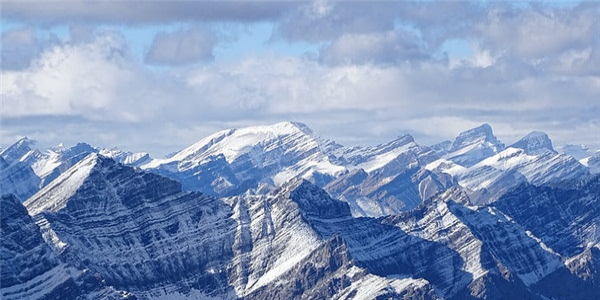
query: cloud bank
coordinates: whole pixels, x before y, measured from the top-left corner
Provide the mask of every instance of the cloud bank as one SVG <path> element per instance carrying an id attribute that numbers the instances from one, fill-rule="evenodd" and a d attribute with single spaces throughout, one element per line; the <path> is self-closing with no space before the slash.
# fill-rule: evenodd
<path id="1" fill-rule="evenodd" d="M 21 2 L 3 2 L 2 17 L 12 23 L 2 33 L 2 145 L 10 144 L 18 135 L 29 135 L 44 144 L 71 143 L 82 140 L 102 146 L 150 151 L 157 156 L 175 151 L 219 129 L 290 120 L 304 121 L 319 134 L 345 144 L 365 144 L 382 142 L 408 130 L 423 144 L 439 141 L 487 121 L 507 144 L 532 130 L 545 130 L 558 143 L 586 143 L 600 149 L 600 4 L 582 3 L 565 7 L 535 3 L 516 6 L 502 3 L 458 2 L 345 2 L 322 1 L 302 2 L 149 2 L 135 10 L 130 2 L 74 1 L 65 6 L 65 2 L 48 2 L 26 5 Z M 256 24 L 272 24 L 269 37 L 257 46 L 237 44 Z M 223 49 L 247 46 L 249 50 L 232 59 L 219 59 Z M 150 36 L 141 47 L 128 31 L 146 29 Z M 307 47 L 303 55 L 278 50 L 277 44 L 289 47 Z"/>

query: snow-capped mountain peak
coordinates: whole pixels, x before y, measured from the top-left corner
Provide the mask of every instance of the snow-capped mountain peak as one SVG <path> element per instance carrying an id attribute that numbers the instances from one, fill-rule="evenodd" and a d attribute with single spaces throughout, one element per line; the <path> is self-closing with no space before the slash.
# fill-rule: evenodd
<path id="1" fill-rule="evenodd" d="M 324 184 L 347 169 L 329 160 L 329 151 L 341 146 L 318 137 L 304 124 L 296 122 L 283 122 L 272 125 L 230 129 L 218 132 L 201 140 L 187 148 L 168 158 L 154 160 L 142 166 L 143 169 L 152 170 L 183 182 L 186 190 L 198 190 L 215 195 L 222 195 L 229 193 L 231 187 L 241 186 L 242 191 L 262 183 L 276 186 L 293 178 L 300 177 Z"/>
<path id="2" fill-rule="evenodd" d="M 336 151 L 336 155 L 343 158 L 349 164 L 355 166 L 355 168 L 360 169 L 361 168 L 368 172 L 376 170 L 384 166 L 402 154 L 421 147 L 415 142 L 413 137 L 409 134 L 403 134 L 391 141 L 374 146 L 364 147 L 355 147 L 341 148 Z"/>
<path id="3" fill-rule="evenodd" d="M 504 144 L 499 141 L 494 135 L 491 126 L 486 123 L 479 126 L 463 132 L 458 135 L 452 144 L 445 157 L 447 159 L 465 167 L 469 167 L 501 151 L 505 148 Z"/>
<path id="4" fill-rule="evenodd" d="M 474 144 L 478 144 L 486 142 L 490 143 L 495 146 L 501 146 L 498 148 L 503 148 L 503 144 L 494 136 L 493 131 L 490 125 L 485 123 L 477 127 L 470 129 L 459 134 L 455 139 L 450 149 L 450 152 L 456 151 L 458 150 Z"/>
<path id="5" fill-rule="evenodd" d="M 11 165 L 0 155 L 0 190 L 28 200 L 23 204 L 11 194 L 0 196 L 1 244 L 3 269 L 0 298 L 5 299 L 202 299 L 541 299 L 600 299 L 598 212 L 600 177 L 589 172 L 600 165 L 600 151 L 581 160 L 555 152 L 551 141 L 545 133 L 533 132 L 506 149 L 486 124 L 460 134 L 454 142 L 445 142 L 432 148 L 419 146 L 409 134 L 376 146 L 347 148 L 317 137 L 304 123 L 284 122 L 278 124 L 226 130 L 206 138 L 169 158 L 154 161 L 156 167 L 145 170 L 123 164 L 148 158 L 147 154 L 97 148 L 81 143 L 71 148 L 59 147 L 40 152 L 23 141 L 12 149 L 29 149 Z M 32 166 L 43 176 L 46 185 L 40 184 Z M 214 193 L 182 192 L 182 188 Z"/>
<path id="6" fill-rule="evenodd" d="M 24 203 L 32 215 L 45 211 L 56 211 L 63 208 L 67 204 L 67 200 L 79 189 L 85 180 L 96 166 L 100 164 L 104 161 L 111 161 L 111 160 L 95 153 L 89 155 L 52 181 L 52 182 L 30 198 Z"/>
<path id="7" fill-rule="evenodd" d="M 151 158 L 149 154 L 145 152 L 141 152 L 135 153 L 127 151 L 124 151 L 118 148 L 114 147 L 110 149 L 101 149 L 98 153 L 104 156 L 109 157 L 117 161 L 126 165 L 134 166 L 138 167 L 151 161 Z"/>
<path id="8" fill-rule="evenodd" d="M 151 168 L 164 163 L 175 161 L 181 161 L 201 159 L 219 154 L 223 154 L 228 162 L 231 163 L 241 156 L 251 152 L 257 148 L 262 146 L 266 146 L 264 150 L 272 149 L 277 146 L 281 146 L 285 142 L 293 142 L 293 139 L 303 138 L 313 140 L 310 146 L 317 146 L 312 136 L 312 131 L 305 124 L 294 122 L 282 122 L 268 126 L 254 126 L 250 127 L 229 129 L 221 131 L 202 139 L 196 143 L 165 160 L 157 160 L 143 167 L 146 168 Z"/>
<path id="9" fill-rule="evenodd" d="M 557 153 L 552 144 L 551 140 L 546 133 L 538 131 L 533 131 L 521 139 L 510 146 L 510 147 L 523 149 L 527 154 L 534 155 L 541 154 L 548 151 L 555 153 Z"/>
<path id="10" fill-rule="evenodd" d="M 37 142 L 34 140 L 24 137 L 17 141 L 17 142 L 10 146 L 0 152 L 0 156 L 1 156 L 8 162 L 12 163 L 20 160 L 30 152 L 33 148 Z"/>

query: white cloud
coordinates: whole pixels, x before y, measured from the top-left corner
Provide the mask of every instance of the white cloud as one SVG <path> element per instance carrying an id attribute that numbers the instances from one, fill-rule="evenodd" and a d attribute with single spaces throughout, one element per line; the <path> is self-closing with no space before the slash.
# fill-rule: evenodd
<path id="1" fill-rule="evenodd" d="M 598 33 L 600 26 L 598 19 L 600 12 L 600 6 L 588 8 L 561 9 L 542 7 L 532 7 L 528 9 L 498 8 L 490 10 L 487 15 L 476 27 L 477 34 L 483 39 L 483 45 L 498 51 L 507 51 L 522 58 L 529 59 L 543 58 L 566 52 L 570 50 L 586 48 L 591 44 L 597 44 L 599 38 Z"/>
<path id="2" fill-rule="evenodd" d="M 144 93 L 152 90 L 153 83 L 131 59 L 128 47 L 118 34 L 111 32 L 98 33 L 89 43 L 73 43 L 65 42 L 46 49 L 32 64 L 28 69 L 19 71 L 3 71 L 3 88 L 2 93 L 4 108 L 3 116 L 18 117 L 36 115 L 82 115 L 89 119 L 134 121 L 138 118 L 143 118 L 144 109 L 130 110 L 132 103 L 138 103 L 144 99 Z M 141 87 L 148 84 L 146 88 Z"/>
<path id="3" fill-rule="evenodd" d="M 187 145 L 218 129 L 289 120 L 304 121 L 319 133 L 342 142 L 366 144 L 385 141 L 409 129 L 421 143 L 433 143 L 474 125 L 486 122 L 491 123 L 501 137 L 513 138 L 512 134 L 545 129 L 556 142 L 598 143 L 600 128 L 600 71 L 599 28 L 589 20 L 598 13 L 597 6 L 571 8 L 546 14 L 537 8 L 501 9 L 498 4 L 481 14 L 473 5 L 446 3 L 438 7 L 420 3 L 379 3 L 373 6 L 357 4 L 346 6 L 320 1 L 296 10 L 277 11 L 276 35 L 286 40 L 318 41 L 324 45 L 318 58 L 258 51 L 235 59 L 192 64 L 212 57 L 215 39 L 203 29 L 192 29 L 157 36 L 148 54 L 148 62 L 168 64 L 172 67 L 157 69 L 145 64 L 131 51 L 127 41 L 116 32 L 100 32 L 89 27 L 72 27 L 70 38 L 42 46 L 29 59 L 32 63 L 17 69 L 2 69 L 3 137 L 25 134 L 39 140 L 46 138 L 65 142 L 83 140 L 108 146 L 122 136 L 120 147 L 164 153 Z M 445 39 L 462 39 L 473 43 L 473 55 L 458 63 L 435 58 L 438 43 Z M 11 43 L 40 44 L 34 33 L 25 31 Z M 390 10 L 395 5 L 401 5 L 406 11 Z M 445 12 L 441 8 L 448 8 L 457 15 Z M 118 21 L 126 17 L 117 12 Z M 104 11 L 103 20 L 111 16 Z M 185 24 L 195 28 L 200 24 Z"/>
<path id="4" fill-rule="evenodd" d="M 347 64 L 382 63 L 385 64 L 408 63 L 421 61 L 429 58 L 429 54 L 421 43 L 419 38 L 413 34 L 399 30 L 367 34 L 346 34 L 335 40 L 329 45 L 320 50 L 320 60 L 325 63 L 334 65 Z"/>

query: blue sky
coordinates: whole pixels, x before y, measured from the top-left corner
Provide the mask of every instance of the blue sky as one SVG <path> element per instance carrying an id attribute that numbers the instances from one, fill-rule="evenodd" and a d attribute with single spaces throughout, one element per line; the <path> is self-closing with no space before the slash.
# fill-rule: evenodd
<path id="1" fill-rule="evenodd" d="M 157 157 L 182 148 L 217 130 L 291 120 L 304 122 L 320 135 L 348 145 L 382 143 L 406 131 L 414 135 L 419 143 L 430 144 L 454 137 L 458 132 L 488 122 L 507 145 L 533 130 L 546 131 L 557 144 L 587 144 L 600 150 L 600 6 L 597 2 L 553 1 L 520 2 L 454 1 L 245 1 L 125 1 L 2 1 L 2 51 L 2 122 L 0 128 L 0 144 L 4 147 L 24 135 L 39 141 L 41 147 L 85 141 L 97 146 L 147 152 Z"/>

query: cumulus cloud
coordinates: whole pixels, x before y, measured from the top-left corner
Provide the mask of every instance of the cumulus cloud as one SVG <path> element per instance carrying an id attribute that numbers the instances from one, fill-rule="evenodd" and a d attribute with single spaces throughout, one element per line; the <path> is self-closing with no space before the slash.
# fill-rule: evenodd
<path id="1" fill-rule="evenodd" d="M 418 37 L 414 34 L 399 30 L 379 33 L 343 35 L 329 44 L 321 49 L 319 56 L 322 62 L 335 65 L 342 64 L 353 64 L 376 63 L 388 64 L 418 62 L 429 58 L 430 55 Z"/>
<path id="2" fill-rule="evenodd" d="M 318 42 L 334 39 L 344 34 L 362 34 L 392 30 L 394 27 L 394 21 L 398 5 L 392 2 L 347 2 L 320 0 L 309 2 L 300 8 L 288 12 L 279 23 L 275 34 L 277 37 L 293 41 L 299 41 Z"/>
<path id="3" fill-rule="evenodd" d="M 583 9 L 578 8 L 570 10 L 542 7 L 533 7 L 527 10 L 511 8 L 497 8 L 489 11 L 486 18 L 477 27 L 477 35 L 482 37 L 482 44 L 497 51 L 508 51 L 520 57 L 533 59 L 542 58 L 574 49 L 581 49 L 597 43 L 600 26 L 598 19 L 600 12 L 600 6 L 595 8 Z"/>
<path id="4" fill-rule="evenodd" d="M 216 43 L 216 38 L 214 33 L 204 28 L 192 28 L 169 33 L 161 32 L 156 35 L 148 52 L 145 58 L 146 63 L 161 65 L 181 65 L 210 60 L 214 59 L 213 50 Z"/>
<path id="5" fill-rule="evenodd" d="M 419 39 L 434 53 L 446 40 L 458 37 L 464 37 L 466 33 L 483 15 L 484 10 L 482 6 L 472 2 L 460 1 L 372 1 L 368 2 L 315 0 L 308 3 L 302 7 L 290 11 L 284 15 L 278 23 L 275 33 L 275 37 L 290 41 L 325 42 L 335 40 L 343 36 L 376 34 L 380 34 L 400 28 L 408 29 L 419 35 Z"/>
<path id="6" fill-rule="evenodd" d="M 1 50 L 1 65 L 3 70 L 23 69 L 29 67 L 30 63 L 39 55 L 44 48 L 56 42 L 56 38 L 51 38 L 43 39 L 39 37 L 36 31 L 33 27 L 20 27 L 2 32 L 0 44 L 2 45 Z"/>
<path id="7" fill-rule="evenodd" d="M 13 117 L 37 115 L 80 115 L 90 119 L 111 120 L 135 120 L 142 117 L 147 110 L 142 105 L 134 111 L 125 108 L 143 100 L 146 93 L 152 92 L 153 83 L 150 75 L 141 70 L 133 61 L 128 46 L 120 35 L 114 32 L 100 32 L 89 42 L 64 42 L 45 49 L 35 61 L 26 70 L 3 71 L 3 89 L 2 93 L 5 117 Z"/>

